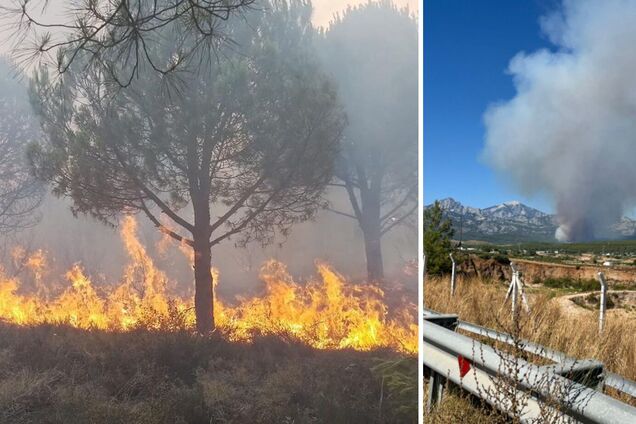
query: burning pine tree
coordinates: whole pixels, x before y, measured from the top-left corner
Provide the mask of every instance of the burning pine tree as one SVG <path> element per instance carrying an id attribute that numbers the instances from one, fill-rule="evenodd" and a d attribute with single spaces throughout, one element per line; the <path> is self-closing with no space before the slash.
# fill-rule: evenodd
<path id="1" fill-rule="evenodd" d="M 211 247 L 234 236 L 241 245 L 253 239 L 268 244 L 276 232 L 285 234 L 293 224 L 312 218 L 319 207 L 324 205 L 323 192 L 332 175 L 344 121 L 333 86 L 321 72 L 311 52 L 312 27 L 310 22 L 311 6 L 299 0 L 288 3 L 271 2 L 268 11 L 255 11 L 242 19 L 228 20 L 226 34 L 233 42 L 232 46 L 219 42 L 217 59 L 203 62 L 197 72 L 178 88 L 178 93 L 168 90 L 160 73 L 139 72 L 130 86 L 122 91 L 106 67 L 85 66 L 77 58 L 57 82 L 52 83 L 45 71 L 41 71 L 33 84 L 37 110 L 47 137 L 46 142 L 32 147 L 30 157 L 36 174 L 51 183 L 55 194 L 72 198 L 74 213 L 88 213 L 112 224 L 121 213 L 142 212 L 163 232 L 193 249 L 194 257 L 196 323 L 199 332 L 208 333 L 214 329 L 213 284 L 211 270 Z M 170 50 L 158 44 L 152 54 L 170 62 Z"/>

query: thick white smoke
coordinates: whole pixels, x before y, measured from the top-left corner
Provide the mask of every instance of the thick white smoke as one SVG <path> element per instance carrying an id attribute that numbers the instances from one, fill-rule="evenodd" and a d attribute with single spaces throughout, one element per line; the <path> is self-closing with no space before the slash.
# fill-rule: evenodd
<path id="1" fill-rule="evenodd" d="M 509 67 L 517 92 L 515 97 L 509 101 L 490 107 L 485 115 L 486 133 L 485 159 L 496 169 L 504 173 L 526 194 L 541 192 L 549 194 L 554 199 L 559 225 L 556 235 L 561 240 L 583 240 L 602 236 L 608 226 L 618 221 L 624 212 L 636 204 L 636 0 L 566 0 L 559 11 L 541 20 L 542 29 L 556 48 L 552 50 L 541 50 L 530 54 L 520 53 L 511 60 Z"/>

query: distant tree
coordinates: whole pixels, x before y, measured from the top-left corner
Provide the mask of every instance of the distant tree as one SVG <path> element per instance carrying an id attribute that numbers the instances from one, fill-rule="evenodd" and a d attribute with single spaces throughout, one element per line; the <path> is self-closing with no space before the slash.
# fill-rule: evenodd
<path id="1" fill-rule="evenodd" d="M 0 234 L 5 234 L 29 227 L 35 224 L 39 218 L 35 212 L 41 201 L 44 190 L 41 182 L 35 179 L 29 172 L 26 160 L 26 148 L 28 143 L 36 140 L 39 134 L 37 120 L 31 110 L 28 100 L 28 93 L 25 87 L 11 77 L 10 64 L 0 57 Z"/>
<path id="2" fill-rule="evenodd" d="M 218 61 L 209 62 L 189 80 L 181 95 L 166 99 L 160 85 L 160 74 L 142 74 L 128 90 L 120 91 L 108 74 L 96 69 L 86 74 L 81 65 L 70 69 L 52 91 L 46 73 L 40 74 L 34 83 L 35 99 L 41 99 L 39 110 L 48 142 L 32 148 L 31 157 L 35 173 L 53 184 L 55 194 L 72 198 L 74 212 L 88 213 L 107 222 L 113 222 L 121 213 L 142 212 L 165 234 L 192 247 L 194 252 L 195 304 L 198 331 L 205 333 L 214 328 L 211 264 L 211 248 L 232 236 L 241 245 L 253 240 L 268 244 L 277 233 L 286 234 L 292 225 L 312 218 L 318 208 L 324 206 L 323 192 L 332 175 L 344 121 L 334 87 L 320 71 L 310 49 L 313 30 L 310 21 L 311 7 L 303 1 L 292 1 L 288 4 L 272 2 L 270 12 L 248 14 L 245 21 L 237 19 L 228 22 L 227 30 L 239 47 L 222 51 Z"/>
<path id="3" fill-rule="evenodd" d="M 350 210 L 332 210 L 336 213 L 356 220 L 363 233 L 368 277 L 371 282 L 384 279 L 384 272 L 381 241 L 384 235 L 399 225 L 415 219 L 417 207 L 418 102 L 417 24 L 407 9 L 399 9 L 387 0 L 348 8 L 342 16 L 337 16 L 324 34 L 321 50 L 324 62 L 338 84 L 339 94 L 345 106 L 349 124 L 345 131 L 342 150 L 336 170 L 337 181 L 333 184 L 346 191 L 351 206 Z"/>
<path id="4" fill-rule="evenodd" d="M 5 26 L 13 27 L 14 58 L 22 62 L 38 61 L 54 65 L 59 73 L 65 73 L 80 56 L 86 68 L 97 66 L 107 73 L 113 82 L 123 87 L 130 85 L 133 79 L 146 70 L 166 75 L 178 71 L 188 70 L 214 58 L 219 40 L 232 41 L 224 27 L 229 20 L 250 8 L 256 0 L 5 0 L 0 8 Z M 169 49 L 168 55 L 158 53 L 158 46 Z"/>
<path id="5" fill-rule="evenodd" d="M 426 270 L 428 274 L 437 275 L 451 271 L 451 261 L 449 255 L 452 252 L 451 239 L 454 233 L 451 221 L 443 216 L 443 211 L 438 201 L 424 210 L 423 225 L 424 247 L 424 253 L 426 256 Z"/>

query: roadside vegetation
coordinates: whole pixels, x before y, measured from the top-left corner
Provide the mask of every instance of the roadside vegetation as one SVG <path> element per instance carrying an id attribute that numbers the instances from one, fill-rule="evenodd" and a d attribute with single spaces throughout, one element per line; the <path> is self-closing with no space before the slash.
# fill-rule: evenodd
<path id="1" fill-rule="evenodd" d="M 636 379 L 636 320 L 626 309 L 609 309 L 604 333 L 598 334 L 598 312 L 591 308 L 587 309 L 578 307 L 568 299 L 554 296 L 554 290 L 535 290 L 530 295 L 530 313 L 522 312 L 518 336 L 579 359 L 596 359 L 604 363 L 606 369 L 632 380 Z M 427 277 L 425 284 L 426 307 L 439 312 L 457 314 L 460 319 L 501 331 L 510 333 L 510 303 L 504 304 L 507 286 L 503 283 L 474 278 L 470 279 L 458 278 L 455 296 L 449 297 L 449 276 L 437 277 Z M 445 423 L 462 422 L 462 417 L 473 416 L 470 422 L 498 422 L 502 420 L 488 407 L 456 390 L 450 390 L 440 405 L 425 419 L 429 423 Z M 633 402 L 633 399 L 622 397 L 623 401 Z M 608 394 L 620 396 L 609 389 Z M 552 282 L 558 285 L 562 282 Z"/>
<path id="2" fill-rule="evenodd" d="M 600 336 L 598 330 L 598 315 L 592 311 L 580 310 L 575 314 L 566 312 L 557 298 L 553 298 L 549 292 L 533 294 L 530 299 L 531 312 L 523 318 L 526 325 L 522 330 L 522 337 L 580 359 L 597 359 L 603 362 L 609 370 L 634 380 L 636 376 L 636 321 L 632 319 L 621 319 L 622 311 L 609 311 L 604 332 Z M 426 278 L 425 291 L 426 307 L 440 312 L 458 314 L 460 319 L 505 332 L 504 324 L 510 320 L 510 304 L 504 304 L 507 285 L 478 279 L 465 280 L 458 277 L 455 297 L 450 298 L 448 277 L 442 278 Z"/>

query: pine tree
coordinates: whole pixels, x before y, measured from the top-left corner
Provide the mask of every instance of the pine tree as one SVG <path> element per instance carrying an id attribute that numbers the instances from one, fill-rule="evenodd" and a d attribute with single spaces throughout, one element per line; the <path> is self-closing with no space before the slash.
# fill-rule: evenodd
<path id="1" fill-rule="evenodd" d="M 432 207 L 425 209 L 423 221 L 424 243 L 424 252 L 426 256 L 426 269 L 428 274 L 437 275 L 451 271 L 451 263 L 449 255 L 451 252 L 451 239 L 454 233 L 451 221 L 443 216 L 443 210 L 437 200 Z"/>

